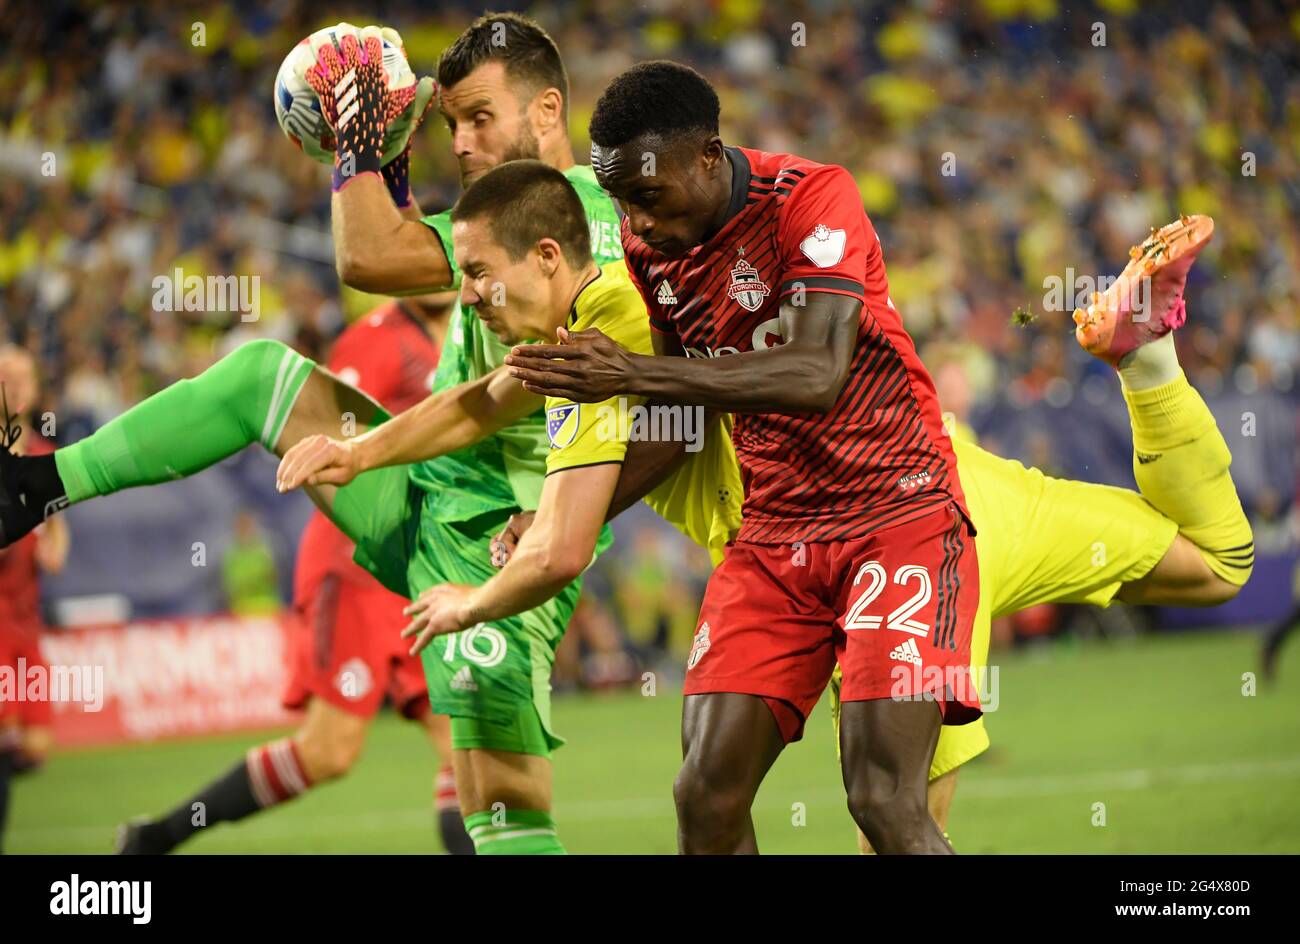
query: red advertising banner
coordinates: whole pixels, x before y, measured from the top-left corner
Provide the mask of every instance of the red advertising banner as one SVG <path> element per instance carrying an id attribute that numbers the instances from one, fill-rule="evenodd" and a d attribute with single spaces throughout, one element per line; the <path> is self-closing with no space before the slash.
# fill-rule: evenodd
<path id="1" fill-rule="evenodd" d="M 286 678 L 288 645 L 287 627 L 281 617 L 243 618 L 230 616 L 189 618 L 48 631 L 41 636 L 41 649 L 49 666 L 47 690 L 63 698 L 52 698 L 56 744 L 63 746 L 115 743 L 290 725 L 294 717 L 279 705 Z"/>

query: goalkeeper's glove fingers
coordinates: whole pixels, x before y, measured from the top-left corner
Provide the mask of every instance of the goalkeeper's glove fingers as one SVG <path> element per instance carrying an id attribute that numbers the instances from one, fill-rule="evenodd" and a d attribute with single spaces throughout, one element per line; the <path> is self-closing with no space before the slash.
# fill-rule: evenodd
<path id="1" fill-rule="evenodd" d="M 351 33 L 342 36 L 337 51 L 332 43 L 323 45 L 319 51 L 317 65 L 307 71 L 307 80 L 321 100 L 322 112 L 335 128 L 336 148 L 333 188 L 337 192 L 350 180 L 363 173 L 380 171 L 384 139 L 394 102 L 388 93 L 386 77 L 382 65 L 382 44 L 377 30 L 361 32 L 361 41 Z M 412 88 L 408 93 L 408 99 L 415 96 Z"/>

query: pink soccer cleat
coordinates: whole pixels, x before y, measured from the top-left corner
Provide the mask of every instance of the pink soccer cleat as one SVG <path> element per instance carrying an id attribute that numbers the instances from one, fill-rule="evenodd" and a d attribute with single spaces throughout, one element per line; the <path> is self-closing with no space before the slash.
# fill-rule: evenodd
<path id="1" fill-rule="evenodd" d="M 1184 216 L 1152 233 L 1147 240 L 1130 250 L 1130 261 L 1118 278 L 1105 292 L 1095 292 L 1088 307 L 1075 310 L 1076 338 L 1085 351 L 1117 367 L 1122 358 L 1140 346 L 1163 336 L 1185 323 L 1186 312 L 1183 294 L 1186 276 L 1200 251 L 1209 243 L 1214 231 L 1213 219 L 1203 215 Z"/>

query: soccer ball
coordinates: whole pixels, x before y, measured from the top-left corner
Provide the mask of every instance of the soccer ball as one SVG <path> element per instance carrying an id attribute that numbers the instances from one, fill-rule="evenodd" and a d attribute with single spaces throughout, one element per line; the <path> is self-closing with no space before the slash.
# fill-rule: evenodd
<path id="1" fill-rule="evenodd" d="M 347 32 L 359 37 L 374 30 L 379 32 L 383 49 L 382 61 L 390 89 L 397 90 L 415 85 L 417 80 L 407 61 L 400 35 L 391 28 L 366 27 L 363 31 L 345 22 L 312 34 L 295 45 L 283 61 L 276 75 L 273 98 L 276 120 L 284 134 L 308 156 L 321 163 L 332 164 L 335 156 L 335 134 L 322 113 L 318 97 L 306 80 L 306 71 L 317 63 L 317 49 L 326 43 L 338 44 Z M 404 150 L 416 117 L 414 104 L 389 123 L 381 163 L 386 164 Z"/>

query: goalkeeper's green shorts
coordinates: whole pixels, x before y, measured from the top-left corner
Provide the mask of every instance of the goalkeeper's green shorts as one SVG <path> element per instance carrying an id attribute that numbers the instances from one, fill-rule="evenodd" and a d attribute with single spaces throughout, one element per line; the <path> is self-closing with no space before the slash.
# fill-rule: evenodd
<path id="1" fill-rule="evenodd" d="M 456 749 L 479 748 L 547 756 L 565 741 L 553 732 L 550 708 L 550 678 L 556 650 L 578 601 L 581 581 L 574 581 L 552 600 L 526 613 L 436 638 L 421 652 L 432 711 L 450 716 L 452 745 Z M 353 559 L 391 590 L 410 599 L 440 583 L 482 585 L 498 571 L 490 563 L 489 542 L 502 529 L 514 509 L 503 509 L 458 522 L 442 522 L 428 510 L 438 497 L 412 483 L 407 465 L 370 470 L 337 491 L 329 517 L 358 545 Z"/>

